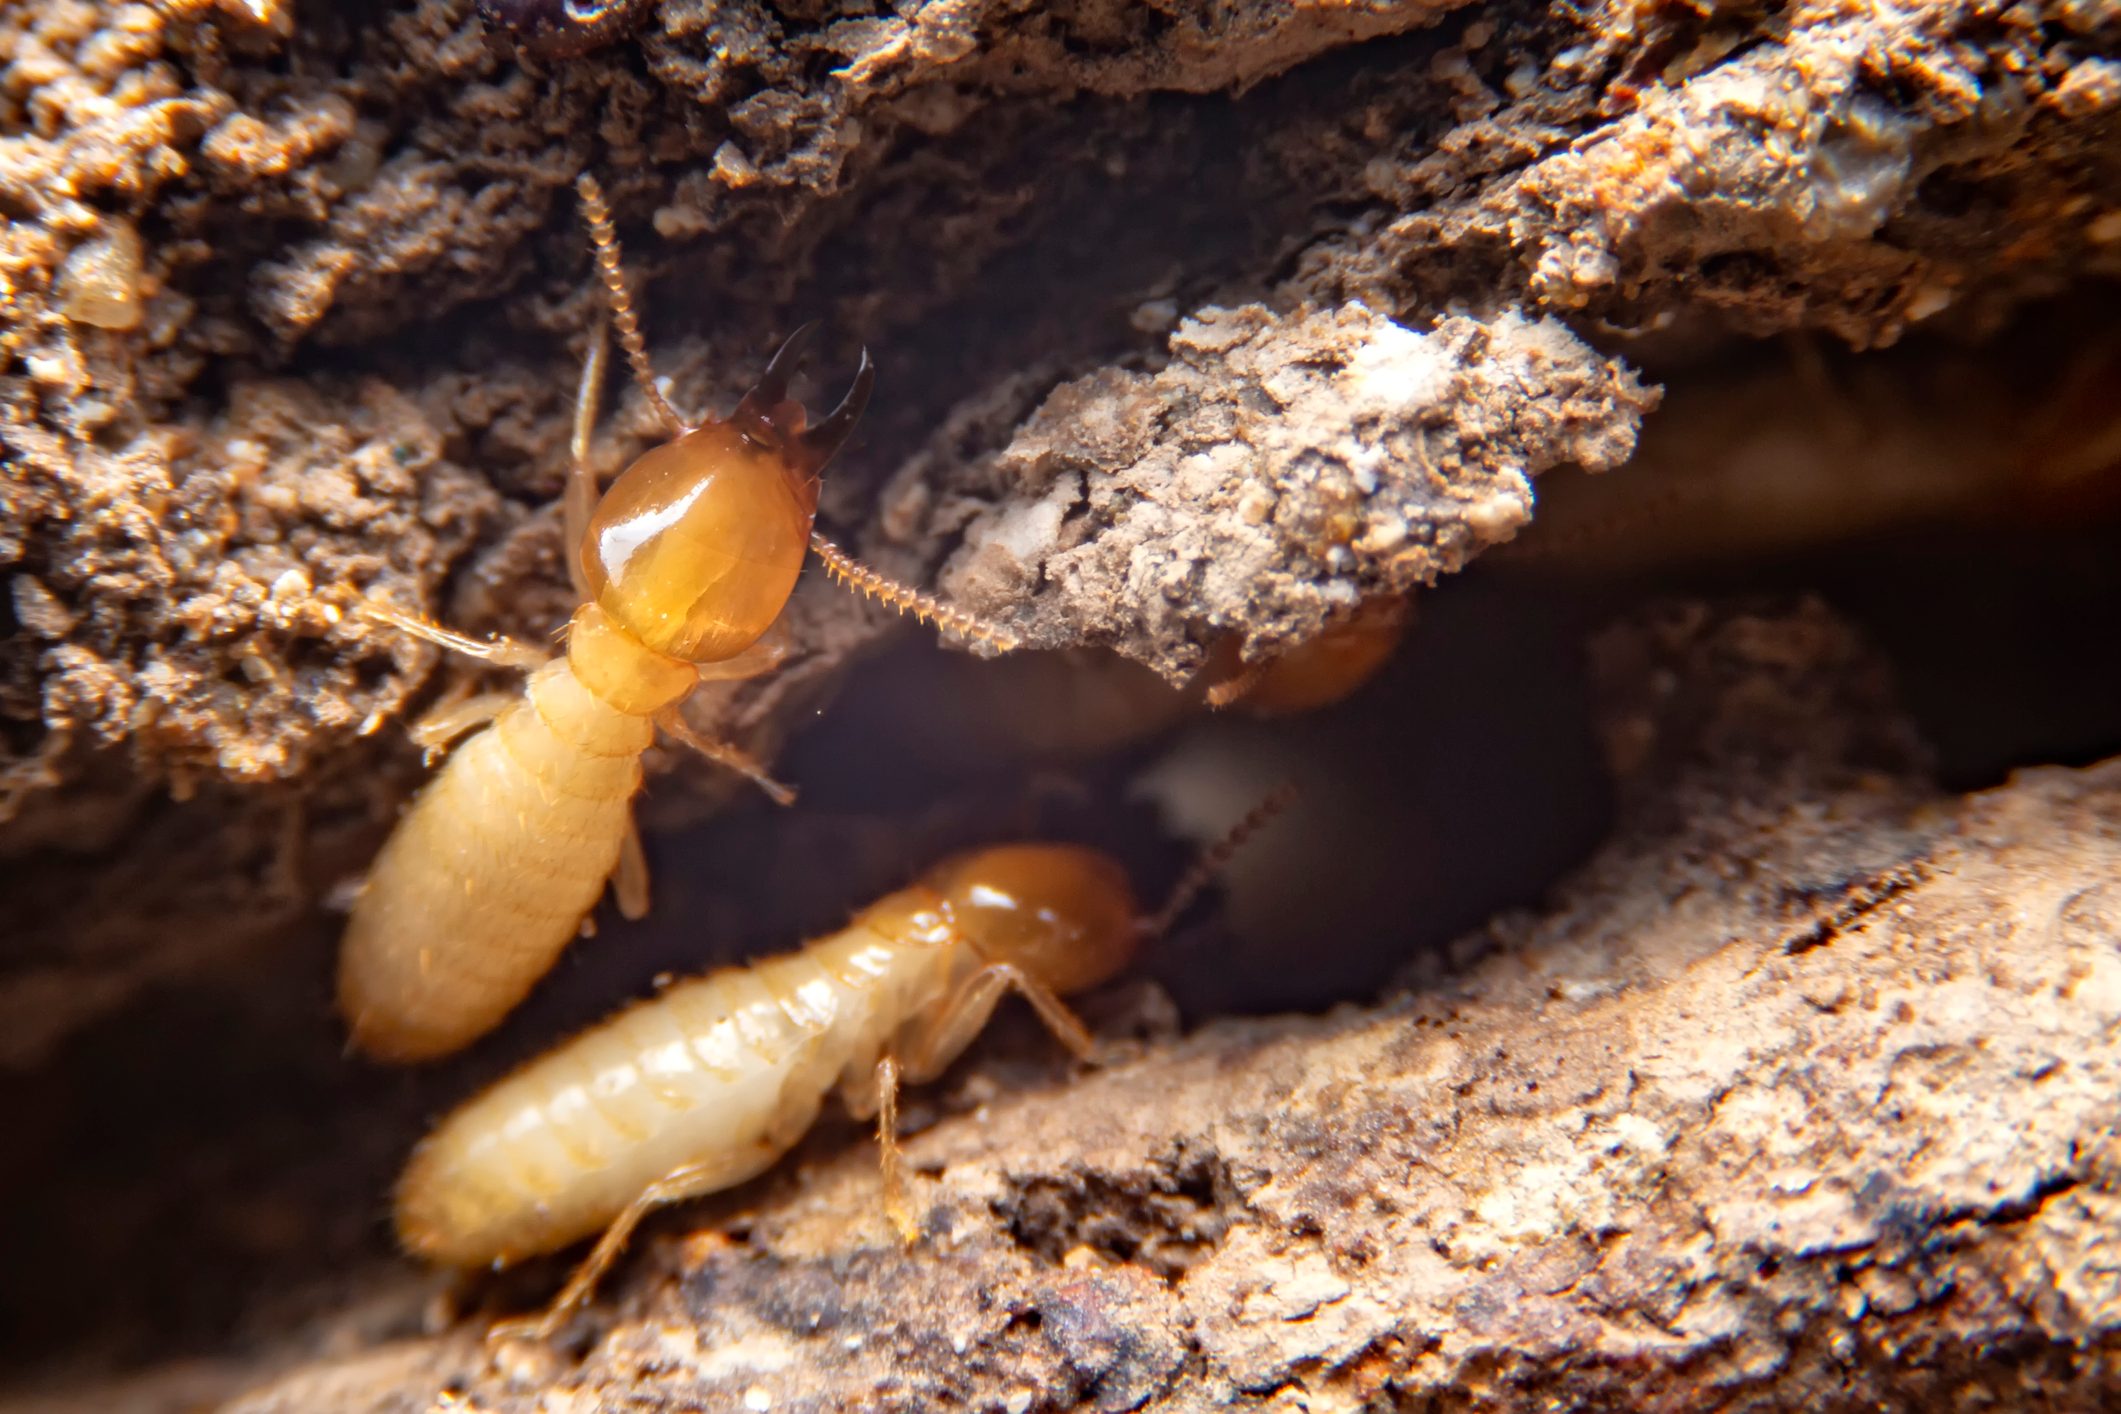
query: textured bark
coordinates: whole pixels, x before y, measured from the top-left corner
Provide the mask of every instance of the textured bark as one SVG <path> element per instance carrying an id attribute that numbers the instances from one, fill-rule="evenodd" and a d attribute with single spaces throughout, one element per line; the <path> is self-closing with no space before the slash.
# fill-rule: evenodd
<path id="1" fill-rule="evenodd" d="M 16 723 L 6 809 L 85 778 L 83 748 L 123 745 L 151 778 L 296 780 L 360 746 L 433 672 L 433 654 L 319 618 L 304 591 L 348 587 L 438 609 L 461 626 L 547 630 L 561 611 L 553 512 L 575 341 L 594 300 L 567 185 L 584 168 L 610 175 L 684 406 L 722 402 L 793 314 L 829 312 L 892 359 L 869 472 L 843 471 L 830 510 L 895 569 L 932 573 L 962 531 L 1054 517 L 1078 594 L 1025 609 L 1039 643 L 1109 643 L 1176 673 L 1225 629 L 1283 648 L 1348 599 L 1443 574 L 1514 525 L 1486 482 L 1529 477 L 1560 456 L 1608 466 L 1630 447 L 1642 397 L 1557 328 L 1542 336 L 1563 381 L 1449 377 L 1470 333 L 1428 327 L 1453 304 L 1481 312 L 1488 340 L 1557 311 L 1608 333 L 1723 320 L 1754 331 L 1823 327 L 1865 344 L 1963 307 L 1978 320 L 2116 259 L 2112 18 L 2093 6 L 2019 7 L 1992 23 L 1975 6 L 1705 16 L 1693 10 L 1459 11 L 1438 4 L 1234 5 L 1176 18 L 1149 7 L 929 3 L 908 17 L 843 17 L 834 6 L 651 5 L 637 39 L 541 69 L 492 40 L 464 0 L 298 21 L 284 3 L 17 9 L 0 32 L 13 65 L 0 189 L 10 208 L 5 398 L 12 491 L 0 527 L 18 623 L 4 657 L 5 711 Z M 1219 401 L 1296 398 L 1272 448 L 1284 592 L 1249 599 L 1201 572 L 1202 515 L 1125 514 L 1134 501 L 1169 507 L 1187 478 L 1095 433 L 1194 387 L 1171 431 L 1219 475 L 1259 444 L 1214 418 Z M 1492 463 L 1474 456 L 1450 504 L 1407 519 L 1404 485 L 1363 468 L 1403 445 L 1412 429 L 1501 428 Z M 833 660 L 867 634 L 829 597 L 794 619 L 799 656 Z M 1163 577 L 1115 607 L 1084 562 L 1127 554 L 1144 536 Z M 1026 572 L 966 549 L 945 582 L 1002 611 Z M 1393 325 L 1442 345 L 1429 376 L 1397 390 L 1360 372 L 1408 343 Z M 943 426 L 908 492 L 876 502 L 877 471 Z M 1295 356 L 1357 370 L 1278 390 L 1257 369 Z M 748 730 L 810 699 L 783 686 L 733 710 Z M 649 425 L 633 398 L 600 464 L 636 451 Z M 1051 496 L 1060 473 L 1089 480 L 1080 514 Z M 1060 389 L 1043 420 L 1025 418 L 1068 373 L 1106 366 Z M 1447 432 L 1427 474 L 1459 473 Z M 1570 401 L 1568 425 L 1539 425 L 1552 397 Z M 1369 429 L 1367 410 L 1397 392 L 1402 404 Z M 1289 72 L 1337 48 L 1338 69 Z M 1150 105 L 1145 95 L 1246 93 Z M 1147 385 L 1130 364 L 1174 360 Z"/>
<path id="2" fill-rule="evenodd" d="M 770 1185 L 671 1222 L 566 1350 L 485 1356 L 464 1329 L 417 1340 L 433 1284 L 386 1256 L 376 1213 L 405 1146 L 494 1061 L 403 1084 L 346 1065 L 322 993 L 339 921 L 320 906 L 362 870 L 422 774 L 400 726 L 469 671 L 332 613 L 333 596 L 368 593 L 473 632 L 547 635 L 568 611 L 556 512 L 577 367 L 599 300 L 570 186 L 587 169 L 611 189 L 658 364 L 682 408 L 725 408 L 788 327 L 821 318 L 829 391 L 865 342 L 884 369 L 876 406 L 824 492 L 827 527 L 877 563 L 1064 650 L 1011 678 L 938 656 L 902 678 L 895 716 L 1020 759 L 1049 726 L 1117 788 L 1139 763 L 1118 748 L 1188 707 L 1158 682 L 1291 649 L 1357 603 L 1457 574 L 1540 516 L 1600 534 L 1512 548 L 1561 587 L 1939 518 L 1969 528 L 1964 577 L 2008 595 L 2028 568 L 2086 553 L 2089 613 L 2115 558 L 2082 531 L 2114 511 L 2112 321 L 2089 284 L 2121 267 L 2121 19 L 2102 3 L 1733 6 L 1248 0 L 1202 7 L 1112 0 L 640 0 L 572 57 L 518 53 L 470 0 L 299 6 L 284 0 L 41 0 L 0 11 L 0 911 L 0 1207 L 0 1359 L 59 1370 L 60 1402 L 192 1406 L 282 1374 L 264 1408 L 506 1407 L 787 1404 L 992 1408 L 1534 1404 L 1544 1399 L 1835 1407 L 1953 1396 L 2082 1407 L 2111 1381 L 2110 1198 L 2113 769 L 2033 775 L 1967 801 L 1934 794 L 1864 655 L 1822 618 L 1688 613 L 1607 641 L 1605 729 L 1627 801 L 1623 829 L 1551 910 L 1499 920 L 1385 1007 L 1312 1020 L 1226 1020 L 1177 1040 L 1141 993 L 1104 1020 L 1148 1033 L 1136 1061 L 1078 1078 L 999 1046 L 934 1101 L 952 1115 L 918 1139 L 931 1236 L 901 1253 L 875 1221 L 868 1154 L 839 1131 Z M 693 968 L 730 938 L 783 946 L 952 845 L 1014 827 L 1019 798 L 957 780 L 902 786 L 889 804 L 739 818 L 657 886 L 662 966 Z M 1336 998 L 1337 904 L 1403 885 L 1379 934 L 1414 953 L 1461 825 L 1457 815 L 1329 854 L 1328 898 L 1208 982 L 1283 1006 Z M 689 703 L 696 723 L 771 756 L 892 624 L 828 584 L 805 582 L 786 616 L 787 668 Z M 571 999 L 524 1018 L 518 1053 L 646 984 L 589 947 Z M 655 752 L 650 845 L 727 794 L 726 779 Z M 658 435 L 641 397 L 615 378 L 592 460 L 611 473 Z M 2082 293 L 1981 350 L 1820 356 L 1812 333 L 1864 351 L 1931 329 L 1979 343 L 2044 296 Z M 1620 536 L 1555 468 L 1617 468 L 1642 440 Z M 1798 354 L 1770 377 L 1695 372 L 1743 338 L 1778 333 Z M 1141 821 L 1108 801 L 1091 833 L 1144 859 Z M 2085 733 L 2113 742 L 2095 663 L 2078 655 Z M 1475 761 L 1473 789 L 1545 790 L 1514 761 Z M 192 1353 L 119 1391 L 79 1374 Z M 1381 748 L 1396 760 L 1462 750 L 1407 727 Z M 1228 768 L 1209 830 L 1252 788 Z M 669 1238 L 744 1214 L 740 1240 Z M 475 1300 L 531 1301 L 544 1272 Z M 2032 622 L 1989 630 L 1999 664 Z"/>

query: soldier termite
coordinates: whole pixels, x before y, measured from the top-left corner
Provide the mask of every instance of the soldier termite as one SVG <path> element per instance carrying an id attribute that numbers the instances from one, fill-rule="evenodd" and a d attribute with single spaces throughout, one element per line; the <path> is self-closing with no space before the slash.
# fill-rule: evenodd
<path id="1" fill-rule="evenodd" d="M 860 566 L 813 530 L 821 470 L 850 434 L 868 399 L 875 375 L 866 350 L 851 390 L 833 412 L 813 427 L 787 389 L 808 328 L 791 336 L 729 418 L 688 427 L 656 388 L 629 298 L 608 213 L 594 180 L 579 182 L 619 337 L 646 398 L 677 436 L 639 457 L 598 501 L 585 456 L 603 370 L 603 329 L 594 337 L 579 389 L 565 515 L 570 574 L 580 600 L 560 659 L 507 640 L 481 642 L 372 604 L 363 615 L 495 664 L 531 670 L 522 694 L 485 694 L 428 720 L 417 733 L 431 748 L 491 720 L 449 758 L 387 841 L 355 900 L 337 971 L 339 1003 L 357 1048 L 384 1060 L 417 1061 L 453 1052 L 492 1028 L 552 966 L 609 880 L 626 917 L 646 913 L 648 880 L 629 811 L 656 728 L 753 779 L 783 803 L 791 796 L 736 748 L 698 736 L 678 713 L 697 683 L 749 677 L 772 667 L 780 652 L 764 639 L 792 592 L 810 546 L 834 575 L 899 609 L 1002 649 L 1014 645 L 1009 635 Z"/>
<path id="2" fill-rule="evenodd" d="M 1291 799 L 1286 786 L 1261 803 L 1195 864 L 1155 915 L 1142 916 L 1122 866 L 1089 847 L 1043 844 L 999 845 L 959 855 L 863 910 L 843 929 L 788 954 L 679 983 L 538 1058 L 450 1114 L 416 1150 L 396 1191 L 396 1231 L 408 1251 L 448 1266 L 505 1266 L 602 1231 L 602 1238 L 542 1317 L 497 1326 L 494 1334 L 545 1337 L 586 1297 L 648 1212 L 735 1185 L 767 1169 L 806 1132 L 834 1088 L 855 1118 L 877 1117 L 886 1214 L 909 1243 L 917 1231 L 905 1198 L 895 1122 L 898 1085 L 934 1079 L 973 1041 L 1006 991 L 1021 993 L 1052 1032 L 1079 1058 L 1092 1054 L 1092 1037 L 1061 999 L 1116 977 L 1146 941 L 1161 935 L 1244 840 Z"/>

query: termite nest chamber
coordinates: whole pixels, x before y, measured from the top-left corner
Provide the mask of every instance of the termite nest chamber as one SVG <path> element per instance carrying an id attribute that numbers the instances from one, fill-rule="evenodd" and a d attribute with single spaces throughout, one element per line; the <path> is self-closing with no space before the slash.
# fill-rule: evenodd
<path id="1" fill-rule="evenodd" d="M 0 1159 L 0 1353 L 14 1370 L 114 1370 L 271 1345 L 322 1311 L 353 1322 L 356 1344 L 419 1332 L 437 1287 L 393 1250 L 388 1198 L 418 1137 L 496 1078 L 619 1008 L 725 964 L 792 953 L 964 852 L 1010 840 L 1097 851 L 1147 900 L 1162 897 L 1201 848 L 1285 780 L 1302 792 L 1183 921 L 1080 1006 L 1095 1036 L 1154 1047 L 1211 1020 L 1368 1002 L 1396 979 L 1448 977 L 1461 943 L 1506 909 L 1527 907 L 1608 834 L 1628 743 L 1614 740 L 1586 644 L 1650 604 L 1757 604 L 1769 619 L 1810 595 L 1855 625 L 1891 667 L 1948 788 L 1977 789 L 2023 764 L 2089 762 L 2121 749 L 2121 540 L 2113 301 L 2023 311 L 2014 325 L 1973 345 L 1917 335 L 1890 352 L 1856 355 L 1808 341 L 1694 350 L 1614 341 L 1666 394 L 1632 462 L 1601 477 L 1545 472 L 1530 527 L 1431 590 L 1361 600 L 1288 658 L 1246 661 L 1231 637 L 1201 643 L 1203 667 L 1182 685 L 1096 646 L 980 659 L 910 629 L 868 647 L 798 699 L 772 773 L 801 791 L 792 810 L 657 754 L 642 810 L 653 910 L 631 920 L 607 897 L 550 975 L 477 1048 L 410 1075 L 350 1061 L 334 1018 L 329 975 L 346 923 L 325 901 L 369 866 L 424 775 L 398 723 L 276 794 L 210 787 L 180 802 L 143 783 L 132 823 L 58 819 L 0 865 L 43 953 L 0 983 L 18 1018 L 65 1011 L 122 968 L 71 969 L 81 955 L 185 956 L 0 1076 L 12 1137 Z M 980 364 L 1036 367 L 1079 266 L 1032 248 L 980 294 L 902 317 L 917 334 L 878 349 L 879 403 L 837 511 L 845 524 L 942 422 Z M 996 1092 L 1069 1082 L 1069 1062 L 1019 1007 L 974 1042 L 967 1062 L 906 1099 L 908 1127 L 973 1113 Z M 113 221 L 69 256 L 55 287 L 69 319 L 114 335 L 144 322 L 143 226 Z M 545 74 L 628 33 L 654 6 L 480 0 L 495 35 Z M 786 1164 L 663 1230 L 721 1225 L 867 1141 L 861 1125 L 829 1111 Z M 536 1308 L 563 1277 L 564 1260 L 453 1292 L 465 1320 Z M 890 302 L 891 273 L 917 285 L 931 250 L 824 271 L 819 303 Z M 1129 280 L 1167 212 L 1093 201 L 1119 224 L 1097 256 Z M 716 326 L 725 290 L 658 305 L 654 340 Z M 443 667 L 407 717 L 475 689 L 522 686 Z M 312 357 L 311 371 L 386 364 L 393 347 Z M 469 459 L 515 477 L 505 423 Z M 31 588 L 16 589 L 8 628 L 51 616 Z M 531 637 L 556 628 L 566 609 L 499 625 Z M 479 574 L 468 569 L 439 604 L 477 603 Z M 852 599 L 799 603 L 793 612 L 853 617 Z M 567 576 L 547 565 L 538 586 L 559 605 Z M 138 910 L 79 910 L 137 889 Z M 684 286 L 667 262 L 654 271 L 659 296 Z M 614 582 L 592 571 L 583 596 L 602 603 Z M 511 481 L 526 516 L 550 500 Z M 1227 213 L 1177 223 L 1189 241 Z M 1147 305 L 1177 307 L 1164 274 Z M 1139 326 L 1116 346 L 1145 358 Z M 770 320 L 743 304 L 744 334 Z"/>
<path id="2" fill-rule="evenodd" d="M 1611 820 L 1613 743 L 1603 739 L 1584 644 L 1649 603 L 1756 602 L 1770 616 L 1811 595 L 1857 626 L 1889 664 L 1949 786 L 1975 789 L 2026 763 L 2092 761 L 2121 748 L 2121 664 L 2088 649 L 2121 631 L 2121 478 L 2110 448 L 2114 355 L 2073 342 L 2081 312 L 2039 309 L 1980 349 L 1917 339 L 1883 355 L 1752 348 L 1705 369 L 1665 370 L 1669 398 L 1632 465 L 1601 479 L 1551 475 L 1534 526 L 1519 542 L 1413 602 L 1368 606 L 1292 665 L 1242 664 L 1222 651 L 1183 689 L 1097 649 L 976 658 L 909 631 L 854 666 L 817 722 L 792 738 L 773 770 L 802 789 L 795 809 L 741 791 L 705 820 L 654 823 L 687 789 L 668 777 L 651 782 L 644 844 L 659 890 L 650 916 L 630 923 L 605 899 L 585 940 L 486 1045 L 409 1078 L 347 1062 L 322 987 L 338 916 L 306 907 L 276 931 L 276 955 L 233 985 L 168 984 L 71 1039 L 40 1069 L 4 1081 L 24 1138 L 4 1172 L 13 1223 L 7 1327 L 14 1359 L 99 1322 L 131 1362 L 224 1340 L 262 1289 L 333 1302 L 340 1270 L 402 1273 L 381 1214 L 399 1164 L 431 1119 L 510 1067 L 676 979 L 820 937 L 953 852 L 1018 838 L 1094 846 L 1155 897 L 1208 839 L 1283 780 L 1303 792 L 1178 929 L 1083 1007 L 1093 1031 L 1156 1040 L 1177 1024 L 1366 1000 L 1396 976 L 1448 974 L 1448 946 L 1503 910 L 1527 905 L 1601 839 Z M 908 1093 L 906 1121 L 917 1128 L 1004 1084 L 1064 1082 L 1068 1062 L 1025 1015 L 1010 1014 L 933 1090 Z M 472 1313 L 531 1309 L 551 1295 L 565 1264 L 533 1264 L 517 1279 L 470 1288 Z M 865 1143 L 859 1126 L 830 1112 L 793 1158 L 797 1168 Z M 83 1122 L 88 1113 L 126 1114 L 124 1126 Z"/>

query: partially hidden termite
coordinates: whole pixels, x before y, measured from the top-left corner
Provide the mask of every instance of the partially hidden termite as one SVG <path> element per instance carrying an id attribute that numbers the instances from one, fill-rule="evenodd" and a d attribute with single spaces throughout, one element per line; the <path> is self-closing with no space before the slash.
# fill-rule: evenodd
<path id="1" fill-rule="evenodd" d="M 1369 682 L 1394 656 L 1414 618 L 1411 600 L 1404 596 L 1381 595 L 1364 600 L 1349 615 L 1282 655 L 1246 665 L 1210 664 L 1216 678 L 1204 691 L 1206 703 L 1213 708 L 1237 707 L 1253 716 L 1278 717 L 1313 711 L 1340 702 Z"/>
<path id="2" fill-rule="evenodd" d="M 875 372 L 866 350 L 845 400 L 814 426 L 787 389 L 809 328 L 792 335 L 728 418 L 688 427 L 657 389 L 628 294 L 608 209 L 590 177 L 578 182 L 617 331 L 644 395 L 677 436 L 637 458 L 599 499 L 586 457 L 604 370 L 604 328 L 593 337 L 580 384 L 564 509 L 570 575 L 580 601 L 558 659 L 511 640 L 477 641 L 379 605 L 362 604 L 366 617 L 489 662 L 529 671 L 521 693 L 486 693 L 433 716 L 414 732 L 431 750 L 481 725 L 421 793 L 383 847 L 355 898 L 338 965 L 338 1002 L 357 1048 L 379 1059 L 408 1063 L 454 1052 L 495 1026 L 551 967 L 610 880 L 622 915 L 639 918 L 648 908 L 646 867 L 631 822 L 631 800 L 642 782 L 640 759 L 658 730 L 751 777 L 784 804 L 792 796 L 735 747 L 699 736 L 678 712 L 696 684 L 749 677 L 770 669 L 782 653 L 768 635 L 813 548 L 833 575 L 903 611 L 999 649 L 1014 646 L 1010 635 L 857 564 L 813 529 L 821 470 L 850 435 L 871 393 Z"/>
<path id="3" fill-rule="evenodd" d="M 1006 992 L 1022 994 L 1057 1038 L 1080 1058 L 1093 1054 L 1092 1037 L 1062 999 L 1116 977 L 1146 942 L 1162 934 L 1245 839 L 1290 800 L 1286 786 L 1256 807 L 1190 869 L 1155 915 L 1142 915 L 1122 865 L 1097 849 L 1053 843 L 982 848 L 942 862 L 913 884 L 866 907 L 843 929 L 790 953 L 675 984 L 531 1062 L 447 1116 L 415 1151 L 396 1191 L 395 1223 L 403 1247 L 429 1261 L 457 1267 L 504 1266 L 602 1232 L 601 1239 L 542 1316 L 495 1326 L 495 1335 L 545 1338 L 583 1301 L 649 1211 L 733 1186 L 771 1167 L 809 1128 L 834 1089 L 856 1119 L 877 1118 L 885 1212 L 906 1242 L 918 1235 L 905 1195 L 896 1124 L 898 1086 L 935 1079 L 977 1036 Z"/>

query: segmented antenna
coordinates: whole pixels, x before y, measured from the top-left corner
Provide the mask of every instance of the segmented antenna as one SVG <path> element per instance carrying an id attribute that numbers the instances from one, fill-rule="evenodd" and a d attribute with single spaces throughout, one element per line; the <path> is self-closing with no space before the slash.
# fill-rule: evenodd
<path id="1" fill-rule="evenodd" d="M 1177 882 L 1162 907 L 1138 925 L 1144 939 L 1153 940 L 1162 937 L 1208 885 L 1255 834 L 1296 799 L 1299 791 L 1293 782 L 1283 782 L 1260 801 L 1218 841 L 1204 849 Z"/>
<path id="2" fill-rule="evenodd" d="M 596 260 L 609 297 L 613 324 L 639 387 L 657 415 L 676 436 L 690 430 L 689 425 L 663 395 L 655 381 L 621 263 L 621 252 L 609 207 L 595 178 L 586 172 L 579 176 L 576 186 L 590 230 Z"/>
<path id="3" fill-rule="evenodd" d="M 824 564 L 829 575 L 836 580 L 924 624 L 932 622 L 943 631 L 1005 652 L 1017 648 L 1019 640 L 1012 631 L 946 604 L 924 592 L 898 582 L 858 562 L 822 534 L 813 532 L 810 541 L 812 550 Z"/>
<path id="4" fill-rule="evenodd" d="M 1630 501 L 1586 515 L 1578 524 L 1545 525 L 1535 520 L 1522 536 L 1487 548 L 1482 554 L 1495 556 L 1500 563 L 1537 565 L 1587 549 L 1595 551 L 1654 525 L 1658 520 L 1674 512 L 1684 513 L 1702 508 L 1717 497 L 1722 489 L 1706 478 L 1696 477 L 1638 491 L 1632 488 Z"/>
<path id="5" fill-rule="evenodd" d="M 1210 686 L 1205 693 L 1205 701 L 1210 708 L 1220 710 L 1239 700 L 1252 691 L 1264 676 L 1270 664 L 1270 660 L 1263 660 L 1244 665 L 1230 677 Z"/>

